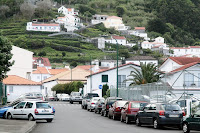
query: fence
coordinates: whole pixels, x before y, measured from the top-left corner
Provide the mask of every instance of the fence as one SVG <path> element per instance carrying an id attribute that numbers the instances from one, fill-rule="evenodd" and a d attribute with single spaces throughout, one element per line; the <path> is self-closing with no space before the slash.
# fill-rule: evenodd
<path id="1" fill-rule="evenodd" d="M 152 83 L 148 84 L 140 85 L 125 87 L 120 87 L 119 85 L 118 93 L 118 97 L 120 97 L 124 99 L 125 100 L 141 101 L 156 102 L 166 102 L 172 99 L 174 96 L 173 92 L 170 91 L 171 87 L 167 84 L 163 82 L 159 82 L 155 83 Z M 110 94 L 112 97 L 116 97 L 116 92 L 117 92 L 116 88 L 110 88 Z"/>

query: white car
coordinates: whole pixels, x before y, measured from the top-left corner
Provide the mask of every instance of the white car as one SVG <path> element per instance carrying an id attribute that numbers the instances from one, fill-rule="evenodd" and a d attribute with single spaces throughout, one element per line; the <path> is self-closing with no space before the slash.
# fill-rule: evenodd
<path id="1" fill-rule="evenodd" d="M 104 99 L 99 97 L 94 97 L 90 100 L 91 101 L 87 103 L 87 110 L 91 112 L 92 112 L 93 109 L 94 111 L 97 101 L 100 99 Z"/>
<path id="2" fill-rule="evenodd" d="M 69 94 L 62 94 L 61 96 L 61 100 L 64 101 L 69 101 L 70 99 L 70 98 Z"/>
<path id="3" fill-rule="evenodd" d="M 28 119 L 29 121 L 38 120 L 46 120 L 48 122 L 52 122 L 53 118 L 54 118 L 54 114 L 53 110 L 49 104 L 48 102 L 40 101 L 23 101 L 19 103 L 11 108 L 7 110 L 6 115 L 7 117 L 5 118 L 10 119 L 14 118 L 17 119 Z"/>

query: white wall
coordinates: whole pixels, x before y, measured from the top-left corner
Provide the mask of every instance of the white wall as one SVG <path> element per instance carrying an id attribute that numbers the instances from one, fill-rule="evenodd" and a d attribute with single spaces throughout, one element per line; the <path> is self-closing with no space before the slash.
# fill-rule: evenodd
<path id="1" fill-rule="evenodd" d="M 165 72 L 169 72 L 178 68 L 182 66 L 172 60 L 168 58 L 159 68 L 159 70 Z"/>
<path id="2" fill-rule="evenodd" d="M 43 83 L 42 88 L 42 93 L 44 96 L 49 95 L 47 96 L 51 95 L 54 95 L 56 93 L 53 91 L 51 91 L 51 88 L 57 84 L 58 84 L 57 81 L 50 81 L 52 82 Z"/>
<path id="3" fill-rule="evenodd" d="M 31 74 L 31 80 L 37 82 L 41 82 L 43 80 L 48 78 L 52 76 L 53 75 L 47 74 Z"/>
<path id="4" fill-rule="evenodd" d="M 126 65 L 128 63 L 133 63 L 139 65 L 141 64 L 139 63 L 144 63 L 142 64 L 148 63 L 146 64 L 151 63 L 152 63 L 156 65 L 157 66 L 158 65 L 158 61 L 156 60 L 139 60 L 141 61 L 137 60 L 133 60 L 135 61 L 126 61 Z"/>
<path id="5" fill-rule="evenodd" d="M 90 88 L 92 88 L 92 91 L 97 92 L 101 97 L 102 95 L 102 90 L 99 89 L 99 85 L 102 85 L 107 84 L 109 87 L 110 88 L 116 87 L 116 80 L 117 82 L 116 77 L 117 79 L 116 74 L 116 69 L 111 70 L 107 71 L 106 71 L 92 76 L 92 85 L 91 87 L 90 80 L 91 82 L 91 77 L 88 77 L 87 80 L 87 88 L 88 89 L 84 90 L 87 94 L 88 93 L 90 92 Z M 126 79 L 129 74 L 130 76 L 130 72 L 135 70 L 132 68 L 134 67 L 140 69 L 139 67 L 131 65 L 126 65 L 128 66 L 120 67 L 118 70 L 118 75 L 126 75 Z M 102 75 L 108 75 L 108 82 L 106 82 L 108 83 L 102 82 Z M 131 82 L 127 82 L 126 85 L 128 86 L 130 83 Z"/>
<path id="6" fill-rule="evenodd" d="M 126 39 L 117 39 L 117 43 L 116 40 L 114 39 L 108 39 L 104 40 L 108 43 L 115 44 L 119 43 L 118 44 L 122 45 L 126 45 L 127 43 Z"/>
<path id="7" fill-rule="evenodd" d="M 25 78 L 27 78 L 27 73 L 31 73 L 30 74 L 32 73 L 33 55 L 33 52 L 31 52 L 27 50 L 14 46 L 12 46 L 12 50 L 11 52 L 13 55 L 11 61 L 14 61 L 14 65 L 10 67 L 10 71 L 6 74 L 9 75 L 15 75 Z"/>
<path id="8" fill-rule="evenodd" d="M 20 95 L 31 92 L 41 92 L 41 86 L 39 85 L 34 85 L 36 86 L 30 85 L 7 85 L 7 101 L 10 102 L 11 102 L 19 97 Z M 13 87 L 13 92 L 10 92 L 10 87 Z"/>

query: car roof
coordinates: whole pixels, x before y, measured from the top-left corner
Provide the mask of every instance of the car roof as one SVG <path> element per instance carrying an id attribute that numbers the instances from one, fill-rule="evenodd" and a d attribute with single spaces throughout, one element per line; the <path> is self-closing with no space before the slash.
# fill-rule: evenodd
<path id="1" fill-rule="evenodd" d="M 132 102 L 137 103 L 149 103 L 146 101 L 129 101 L 130 103 L 134 103 Z"/>
<path id="2" fill-rule="evenodd" d="M 123 98 L 117 97 L 109 97 L 106 99 L 121 99 Z"/>

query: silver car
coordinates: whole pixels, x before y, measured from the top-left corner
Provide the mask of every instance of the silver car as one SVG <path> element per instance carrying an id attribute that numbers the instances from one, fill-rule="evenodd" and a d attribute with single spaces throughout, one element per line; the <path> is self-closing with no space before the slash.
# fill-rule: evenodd
<path id="1" fill-rule="evenodd" d="M 99 97 L 94 97 L 90 100 L 91 101 L 87 103 L 87 110 L 91 112 L 95 109 L 96 103 L 99 99 L 104 99 Z"/>

